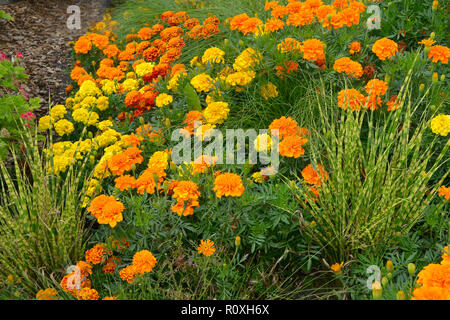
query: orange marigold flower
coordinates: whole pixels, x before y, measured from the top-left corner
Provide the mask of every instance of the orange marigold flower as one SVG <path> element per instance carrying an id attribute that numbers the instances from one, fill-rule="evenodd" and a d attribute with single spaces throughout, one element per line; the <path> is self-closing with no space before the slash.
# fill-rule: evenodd
<path id="1" fill-rule="evenodd" d="M 119 273 L 121 279 L 128 282 L 128 283 L 132 283 L 138 273 L 136 267 L 133 265 L 129 265 L 122 269 Z"/>
<path id="2" fill-rule="evenodd" d="M 272 17 L 277 18 L 282 18 L 289 13 L 288 7 L 287 9 L 286 7 L 279 5 L 278 5 L 274 7 L 271 12 Z"/>
<path id="3" fill-rule="evenodd" d="M 418 44 L 422 44 L 426 47 L 431 47 L 436 41 L 432 39 L 428 38 L 430 39 L 423 39 L 422 41 L 418 42 Z"/>
<path id="4" fill-rule="evenodd" d="M 301 48 L 301 42 L 293 38 L 287 37 L 289 38 L 285 38 L 282 42 L 277 45 L 277 50 L 281 52 L 282 53 L 290 52 L 295 53 L 300 52 Z"/>
<path id="5" fill-rule="evenodd" d="M 108 252 L 104 249 L 102 245 L 98 244 L 92 248 L 86 251 L 85 256 L 86 262 L 93 264 L 97 264 L 101 263 L 106 256 Z"/>
<path id="6" fill-rule="evenodd" d="M 212 255 L 217 250 L 212 246 L 214 246 L 214 242 L 209 239 L 205 240 L 201 240 L 200 243 L 200 244 L 198 247 L 198 253 L 201 254 L 202 254 L 208 257 Z"/>
<path id="7" fill-rule="evenodd" d="M 411 298 L 411 300 L 450 300 L 450 290 L 437 287 L 422 286 L 422 287 L 415 289 L 414 288 L 413 294 Z"/>
<path id="8" fill-rule="evenodd" d="M 387 110 L 389 111 L 393 111 L 399 108 L 400 106 L 400 102 L 397 96 L 398 95 L 394 95 L 392 96 L 391 96 L 390 100 L 386 103 L 388 107 Z"/>
<path id="9" fill-rule="evenodd" d="M 291 14 L 300 13 L 303 9 L 303 3 L 302 3 L 299 1 L 289 1 L 289 2 L 286 6 L 287 9 L 289 14 Z M 305 10 L 308 10 L 310 8 L 305 8 Z"/>
<path id="10" fill-rule="evenodd" d="M 240 197 L 243 193 L 245 189 L 240 176 L 236 174 L 232 173 L 224 173 L 219 175 L 215 178 L 213 191 L 215 191 L 218 198 L 220 198 L 223 196 L 229 196 Z"/>
<path id="11" fill-rule="evenodd" d="M 258 28 L 258 26 L 262 25 L 263 23 L 259 18 L 253 17 L 254 18 L 249 18 L 247 19 L 240 25 L 239 30 L 241 32 L 245 35 L 250 34 L 248 33 L 253 33 L 257 32 Z"/>
<path id="12" fill-rule="evenodd" d="M 124 176 L 119 176 L 119 177 L 115 179 L 115 187 L 122 191 L 135 188 L 136 180 L 133 176 L 127 175 L 122 175 Z"/>
<path id="13" fill-rule="evenodd" d="M 439 187 L 438 191 L 438 195 L 439 197 L 443 197 L 447 200 L 449 200 L 450 198 L 450 187 L 442 186 L 440 187 Z"/>
<path id="14" fill-rule="evenodd" d="M 274 32 L 278 30 L 280 30 L 284 28 L 284 23 L 282 20 L 274 18 L 269 18 L 264 25 L 264 30 L 267 32 Z"/>
<path id="15" fill-rule="evenodd" d="M 133 257 L 132 264 L 135 268 L 136 272 L 140 273 L 141 274 L 150 272 L 156 264 L 157 262 L 156 258 L 153 255 L 150 251 L 146 250 L 142 250 L 140 251 L 135 253 Z"/>
<path id="16" fill-rule="evenodd" d="M 97 291 L 94 289 L 88 288 L 86 287 L 79 290 L 77 296 L 78 300 L 97 300 L 99 299 L 99 295 Z"/>
<path id="17" fill-rule="evenodd" d="M 429 264 L 422 269 L 419 273 L 417 282 L 423 286 L 428 287 L 434 287 L 441 288 L 449 290 L 450 288 L 450 264 Z"/>
<path id="18" fill-rule="evenodd" d="M 118 300 L 120 299 L 116 296 L 108 296 L 106 297 L 105 297 L 101 300 Z"/>
<path id="19" fill-rule="evenodd" d="M 304 179 L 306 183 L 313 185 L 319 186 L 323 183 L 321 182 L 324 181 L 328 180 L 328 173 L 326 172 L 321 164 L 317 164 L 317 168 L 319 169 L 320 175 L 317 172 L 312 164 L 310 164 L 304 168 L 301 172 L 302 176 Z"/>
<path id="20" fill-rule="evenodd" d="M 187 20 L 184 23 L 184 27 L 190 30 L 194 27 L 198 25 L 200 25 L 200 23 L 198 19 L 196 18 L 191 18 Z"/>
<path id="21" fill-rule="evenodd" d="M 349 50 L 350 54 L 352 54 L 359 53 L 361 50 L 361 43 L 357 41 L 352 42 L 349 46 Z"/>
<path id="22" fill-rule="evenodd" d="M 197 186 L 194 182 L 190 181 L 177 181 L 171 184 L 170 188 L 173 192 L 173 198 L 177 200 L 177 204 L 171 207 L 172 211 L 176 213 L 180 216 L 183 215 L 185 216 L 193 214 L 193 207 L 198 207 L 199 205 L 198 200 L 200 193 Z"/>
<path id="23" fill-rule="evenodd" d="M 301 12 L 295 13 L 289 15 L 287 20 L 286 23 L 287 25 L 291 25 L 295 27 L 303 26 L 306 25 L 310 24 L 314 21 L 315 17 L 312 11 L 313 10 L 302 10 Z"/>
<path id="24" fill-rule="evenodd" d="M 345 111 L 349 105 L 353 110 L 359 110 L 361 107 L 365 102 L 365 96 L 355 89 L 344 89 L 338 92 L 338 106 L 344 109 Z"/>
<path id="25" fill-rule="evenodd" d="M 393 41 L 387 38 L 383 38 L 378 40 L 373 44 L 372 48 L 372 52 L 374 52 L 380 60 L 385 60 L 386 58 L 390 58 L 394 56 L 398 51 L 398 44 Z"/>
<path id="26" fill-rule="evenodd" d="M 123 220 L 122 212 L 125 208 L 121 202 L 117 200 L 112 196 L 100 195 L 92 201 L 90 206 L 87 210 L 96 218 L 99 224 L 109 224 L 113 229 L 117 224 L 117 223 Z"/>
<path id="27" fill-rule="evenodd" d="M 205 19 L 203 22 L 204 25 L 209 24 L 214 24 L 218 25 L 220 22 L 221 21 L 217 18 L 218 17 L 214 15 L 212 16 L 211 16 Z"/>
<path id="28" fill-rule="evenodd" d="M 82 36 L 75 42 L 74 49 L 76 53 L 79 53 L 86 54 L 90 51 L 92 47 L 92 43 L 88 36 Z"/>
<path id="29" fill-rule="evenodd" d="M 207 168 L 214 166 L 218 159 L 217 157 L 213 157 L 208 155 L 203 155 L 194 160 L 192 171 L 193 174 L 204 173 L 205 173 Z"/>
<path id="30" fill-rule="evenodd" d="M 278 136 L 280 140 L 281 140 L 289 136 L 295 135 L 299 135 L 300 129 L 296 121 L 290 117 L 285 118 L 287 117 L 282 116 L 281 118 L 273 120 L 269 127 L 273 136 Z M 275 131 L 278 130 L 278 132 Z"/>
<path id="31" fill-rule="evenodd" d="M 365 87 L 366 92 L 370 95 L 373 96 L 384 95 L 387 91 L 388 87 L 386 82 L 382 80 L 376 79 L 373 79 L 369 80 Z"/>
<path id="32" fill-rule="evenodd" d="M 271 10 L 276 7 L 277 7 L 279 2 L 277 1 L 268 1 L 270 2 L 266 2 L 265 5 L 264 10 L 267 11 Z"/>
<path id="33" fill-rule="evenodd" d="M 284 78 L 285 75 L 289 75 L 292 72 L 298 70 L 299 66 L 295 61 L 288 60 L 286 61 L 285 61 L 283 65 L 276 66 L 277 74 L 280 78 Z"/>
<path id="34" fill-rule="evenodd" d="M 84 276 L 90 276 L 88 275 L 92 274 L 92 265 L 84 261 L 79 261 L 76 265 L 77 268 L 78 266 L 81 275 Z M 107 253 L 106 249 L 105 252 L 106 253 Z"/>
<path id="35" fill-rule="evenodd" d="M 431 61 L 435 63 L 439 61 L 444 64 L 448 64 L 448 60 L 450 57 L 450 50 L 448 47 L 437 45 L 433 45 L 435 46 L 431 46 L 430 50 L 428 53 L 428 58 L 433 60 Z"/>
<path id="36" fill-rule="evenodd" d="M 292 157 L 297 158 L 304 154 L 305 151 L 301 146 L 305 144 L 308 140 L 297 135 L 290 135 L 292 136 L 288 136 L 281 141 L 278 146 L 280 155 L 287 157 Z"/>
<path id="37" fill-rule="evenodd" d="M 36 300 L 57 300 L 57 292 L 56 290 L 52 288 L 50 288 L 43 290 L 39 290 L 36 295 Z"/>
<path id="38" fill-rule="evenodd" d="M 161 31 L 160 33 L 160 37 L 163 41 L 167 42 L 172 38 L 180 36 L 184 35 L 183 34 L 183 29 L 177 26 L 172 26 Z"/>
<path id="39" fill-rule="evenodd" d="M 361 77 L 363 74 L 363 70 L 362 66 L 358 62 L 354 61 L 347 57 L 343 57 L 336 60 L 333 66 L 333 69 L 340 73 L 344 72 L 350 76 L 353 76 L 357 78 Z"/>
<path id="40" fill-rule="evenodd" d="M 167 22 L 167 20 L 175 14 L 175 12 L 168 10 L 170 11 L 165 11 L 165 12 L 161 14 L 161 18 L 162 20 Z"/>
<path id="41" fill-rule="evenodd" d="M 317 39 L 310 39 L 303 42 L 302 41 L 302 45 L 301 49 L 304 59 L 311 61 L 324 60 L 325 56 L 323 48 L 324 48 L 324 43 L 321 41 Z"/>
<path id="42" fill-rule="evenodd" d="M 105 265 L 102 267 L 102 271 L 105 273 L 109 273 L 113 274 L 114 273 L 118 263 L 122 262 L 121 261 L 120 259 L 114 256 L 112 256 L 105 261 Z"/>
<path id="43" fill-rule="evenodd" d="M 246 13 L 242 13 L 244 14 L 240 14 L 234 17 L 230 20 L 230 29 L 233 30 L 239 30 L 241 27 L 244 21 L 245 21 L 250 18 Z"/>

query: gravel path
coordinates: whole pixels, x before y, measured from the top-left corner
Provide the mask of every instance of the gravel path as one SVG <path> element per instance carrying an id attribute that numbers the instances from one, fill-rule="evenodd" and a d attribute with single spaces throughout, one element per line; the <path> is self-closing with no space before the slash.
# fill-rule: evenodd
<path id="1" fill-rule="evenodd" d="M 101 20 L 106 10 L 106 0 L 81 1 L 73 0 L 42 0 L 12 1 L 8 4 L 1 4 L 8 1 L 0 0 L 0 8 L 15 17 L 13 22 L 5 21 L 0 21 L 0 51 L 4 52 L 9 56 L 15 56 L 17 51 L 22 53 L 24 57 L 23 62 L 30 77 L 28 81 L 22 85 L 30 97 L 41 97 L 41 109 L 36 113 L 41 114 L 47 111 L 49 106 L 49 94 L 51 105 L 63 103 L 66 97 L 65 89 L 70 79 L 68 75 L 72 65 L 71 50 L 67 42 L 73 41 L 86 32 L 87 28 L 97 21 Z M 81 29 L 68 29 L 67 20 L 72 13 L 67 13 L 67 8 L 72 5 L 76 5 L 80 8 L 81 24 Z"/>

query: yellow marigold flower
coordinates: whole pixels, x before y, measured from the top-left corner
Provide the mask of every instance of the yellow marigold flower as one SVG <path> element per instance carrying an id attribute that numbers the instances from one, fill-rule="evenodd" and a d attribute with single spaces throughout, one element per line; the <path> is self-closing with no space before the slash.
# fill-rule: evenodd
<path id="1" fill-rule="evenodd" d="M 380 39 L 375 42 L 372 47 L 372 52 L 374 52 L 380 60 L 385 60 L 386 58 L 390 58 L 394 56 L 398 51 L 398 44 L 393 41 L 385 37 L 385 38 Z"/>
<path id="2" fill-rule="evenodd" d="M 48 115 L 41 117 L 39 120 L 39 125 L 38 123 L 39 130 L 43 132 L 43 131 L 47 131 L 47 130 L 51 129 L 52 125 L 52 122 L 49 115 Z"/>
<path id="3" fill-rule="evenodd" d="M 223 123 L 225 119 L 227 119 L 230 110 L 228 106 L 228 103 L 218 101 L 220 102 L 212 102 L 207 106 L 203 112 L 203 115 L 206 121 L 210 124 L 219 124 Z"/>
<path id="4" fill-rule="evenodd" d="M 222 63 L 226 62 L 224 60 L 225 52 L 220 49 L 216 47 L 212 47 L 205 50 L 205 51 L 201 59 L 203 64 L 209 63 L 213 64 L 214 63 Z"/>
<path id="5" fill-rule="evenodd" d="M 153 63 L 145 62 L 136 66 L 135 71 L 138 76 L 142 77 L 146 75 L 147 74 L 152 73 L 154 68 L 154 64 Z"/>
<path id="6" fill-rule="evenodd" d="M 61 136 L 68 135 L 74 131 L 74 125 L 69 121 L 65 119 L 62 119 L 55 123 L 54 126 L 55 130 L 59 136 Z"/>
<path id="7" fill-rule="evenodd" d="M 256 74 L 254 71 L 240 71 L 242 72 L 237 72 L 230 74 L 226 77 L 226 82 L 232 86 L 244 86 L 248 84 L 252 81 Z"/>
<path id="8" fill-rule="evenodd" d="M 98 122 L 99 116 L 96 112 L 91 111 L 91 112 L 83 108 L 82 108 L 75 110 L 72 114 L 73 119 L 77 122 L 80 122 L 86 125 L 94 125 Z M 56 123 L 55 125 L 55 130 L 56 128 Z"/>
<path id="9" fill-rule="evenodd" d="M 195 136 L 199 138 L 199 139 L 203 141 L 205 137 L 209 137 L 212 132 L 213 131 L 208 131 L 214 129 L 216 126 L 212 124 L 203 124 L 195 130 Z"/>
<path id="10" fill-rule="evenodd" d="M 267 152 L 271 150 L 272 141 L 270 135 L 269 136 L 266 132 L 265 134 L 262 134 L 258 135 L 254 141 L 254 147 L 256 151 L 261 152 Z"/>
<path id="11" fill-rule="evenodd" d="M 146 250 L 142 250 L 134 254 L 132 264 L 135 268 L 136 272 L 141 273 L 141 274 L 150 272 L 156 264 L 157 262 L 156 258 L 153 255 L 150 251 Z"/>
<path id="12" fill-rule="evenodd" d="M 173 97 L 170 95 L 164 93 L 160 93 L 156 98 L 156 100 L 155 102 L 157 107 L 162 107 L 167 105 L 173 102 Z"/>
<path id="13" fill-rule="evenodd" d="M 139 86 L 139 84 L 137 80 L 133 79 L 126 79 L 122 84 L 122 89 L 125 93 L 125 91 L 129 91 L 136 90 Z"/>
<path id="14" fill-rule="evenodd" d="M 426 39 L 424 39 L 419 42 L 418 43 L 418 44 L 422 44 L 426 47 L 428 47 L 428 48 L 432 46 L 436 41 L 430 38 Z"/>
<path id="15" fill-rule="evenodd" d="M 213 247 L 214 243 L 214 242 L 209 239 L 205 240 L 201 240 L 200 244 L 198 247 L 198 253 L 201 254 L 202 254 L 208 257 L 212 255 L 217 250 Z"/>
<path id="16" fill-rule="evenodd" d="M 108 120 L 104 120 L 106 121 L 102 121 L 98 123 L 97 124 L 97 128 L 102 131 L 104 131 L 109 128 L 113 126 L 113 125 L 112 121 Z"/>
<path id="17" fill-rule="evenodd" d="M 260 93 L 266 101 L 267 100 L 277 97 L 279 94 L 276 86 L 273 84 L 269 82 L 269 83 L 261 87 Z"/>
<path id="18" fill-rule="evenodd" d="M 67 111 L 64 105 L 56 105 L 50 109 L 50 115 L 53 121 L 56 121 L 64 118 L 65 114 L 67 113 Z"/>
<path id="19" fill-rule="evenodd" d="M 342 263 L 336 263 L 331 266 L 331 270 L 336 274 L 338 275 L 341 274 L 341 269 L 343 265 L 344 262 L 340 262 Z"/>
<path id="20" fill-rule="evenodd" d="M 240 197 L 243 193 L 245 189 L 240 176 L 236 174 L 232 173 L 224 173 L 219 175 L 215 178 L 213 191 L 215 191 L 218 198 L 220 198 L 223 196 L 229 197 L 230 196 L 236 197 Z"/>
<path id="21" fill-rule="evenodd" d="M 439 114 L 431 120 L 431 129 L 433 133 L 438 134 L 442 136 L 447 136 L 450 131 L 450 115 L 440 114 Z"/>
<path id="22" fill-rule="evenodd" d="M 109 106 L 109 98 L 105 96 L 102 96 L 97 99 L 97 105 L 96 105 L 99 110 L 102 111 L 106 110 Z"/>
<path id="23" fill-rule="evenodd" d="M 190 82 L 197 92 L 208 92 L 212 89 L 214 88 L 214 81 L 212 77 L 205 73 L 202 73 L 192 78 Z"/>
<path id="24" fill-rule="evenodd" d="M 253 172 L 252 177 L 253 181 L 257 183 L 262 183 L 263 179 L 263 176 L 261 172 L 259 171 L 254 173 Z"/>
<path id="25" fill-rule="evenodd" d="M 236 58 L 234 62 L 233 67 L 236 71 L 246 71 L 253 67 L 262 60 L 262 58 L 261 53 L 257 51 L 252 48 L 247 48 Z"/>
<path id="26" fill-rule="evenodd" d="M 103 92 L 109 95 L 111 95 L 117 92 L 118 86 L 115 81 L 107 79 L 103 80 L 101 82 L 102 87 L 101 88 Z"/>

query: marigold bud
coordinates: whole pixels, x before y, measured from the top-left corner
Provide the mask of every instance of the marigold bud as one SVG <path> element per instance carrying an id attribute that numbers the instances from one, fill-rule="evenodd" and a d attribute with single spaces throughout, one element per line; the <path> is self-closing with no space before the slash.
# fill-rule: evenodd
<path id="1" fill-rule="evenodd" d="M 419 91 L 422 92 L 424 90 L 425 86 L 422 82 L 419 86 Z"/>
<path id="2" fill-rule="evenodd" d="M 382 287 L 380 282 L 379 281 L 375 281 L 372 285 L 372 289 L 373 297 L 374 300 L 380 300 L 382 297 Z"/>
<path id="3" fill-rule="evenodd" d="M 382 281 L 382 286 L 385 287 L 387 286 L 388 282 L 388 281 L 387 277 L 383 277 L 381 283 Z"/>
<path id="4" fill-rule="evenodd" d="M 430 35 L 430 39 L 433 40 L 435 37 L 435 32 L 432 32 Z"/>
<path id="5" fill-rule="evenodd" d="M 386 263 L 386 268 L 389 273 L 392 273 L 394 269 L 394 266 L 392 261 L 390 260 L 389 259 Z"/>
<path id="6" fill-rule="evenodd" d="M 401 290 L 399 291 L 398 291 L 396 296 L 397 300 L 406 300 L 406 298 L 405 293 Z"/>
<path id="7" fill-rule="evenodd" d="M 438 73 L 436 72 L 434 72 L 432 76 L 432 81 L 433 83 L 437 83 L 438 79 Z"/>
<path id="8" fill-rule="evenodd" d="M 408 271 L 410 275 L 414 275 L 416 268 L 414 263 L 409 263 L 408 266 Z"/>
<path id="9" fill-rule="evenodd" d="M 237 247 L 239 247 L 241 243 L 241 237 L 240 236 L 236 236 L 235 241 L 236 248 Z"/>
<path id="10" fill-rule="evenodd" d="M 445 74 L 442 74 L 440 78 L 440 82 L 441 80 L 443 82 L 445 79 Z"/>

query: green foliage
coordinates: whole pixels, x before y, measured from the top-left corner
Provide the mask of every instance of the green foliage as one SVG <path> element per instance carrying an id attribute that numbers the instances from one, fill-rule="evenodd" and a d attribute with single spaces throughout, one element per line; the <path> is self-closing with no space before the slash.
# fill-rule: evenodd
<path id="1" fill-rule="evenodd" d="M 438 188 L 449 172 L 444 173 L 437 183 L 430 183 L 439 168 L 447 166 L 448 158 L 444 158 L 450 145 L 447 143 L 434 159 L 434 146 L 439 139 L 439 135 L 425 145 L 424 136 L 428 129 L 427 120 L 419 116 L 421 120 L 412 126 L 411 120 L 414 113 L 425 114 L 420 103 L 412 107 L 409 97 L 409 87 L 411 76 L 406 79 L 400 96 L 402 106 L 399 111 L 385 114 L 381 122 L 369 111 L 342 111 L 339 118 L 335 118 L 326 111 L 329 107 L 326 101 L 319 101 L 322 121 L 322 130 L 312 134 L 318 139 L 312 141 L 313 165 L 322 164 L 329 169 L 329 180 L 318 187 L 319 195 L 317 202 L 305 183 L 299 178 L 299 186 L 294 186 L 293 190 L 300 203 L 305 233 L 315 242 L 324 247 L 324 255 L 333 262 L 354 259 L 357 253 L 381 242 L 390 243 L 395 235 L 403 235 L 413 228 L 429 209 Z M 439 213 L 443 206 L 442 202 L 434 208 Z"/>
<path id="2" fill-rule="evenodd" d="M 5 10 L 0 10 L 0 20 L 2 19 L 12 21 L 14 20 L 12 16 L 4 11 Z"/>
<path id="3" fill-rule="evenodd" d="M 83 194 L 78 189 L 83 182 L 83 166 L 73 165 L 69 168 L 65 177 L 57 177 L 53 175 L 49 158 L 40 149 L 37 136 L 28 132 L 21 135 L 25 147 L 22 155 L 17 154 L 11 149 L 14 160 L 14 166 L 12 170 L 8 169 L 4 162 L 0 162 L 0 241 L 1 245 L 0 258 L 0 277 L 4 282 L 9 274 L 19 283 L 24 295 L 34 296 L 37 290 L 45 288 L 42 277 L 59 277 L 60 268 L 81 258 L 84 248 L 84 215 L 81 205 Z"/>

